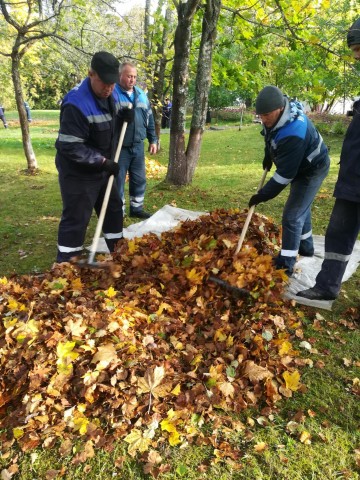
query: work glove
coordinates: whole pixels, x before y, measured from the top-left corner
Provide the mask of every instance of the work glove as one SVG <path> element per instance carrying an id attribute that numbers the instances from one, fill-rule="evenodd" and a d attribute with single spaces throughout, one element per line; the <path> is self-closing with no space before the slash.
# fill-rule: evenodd
<path id="1" fill-rule="evenodd" d="M 103 171 L 107 172 L 110 175 L 114 175 L 114 177 L 117 177 L 119 173 L 119 168 L 120 170 L 119 164 L 107 159 L 103 162 L 102 167 Z"/>
<path id="2" fill-rule="evenodd" d="M 267 171 L 270 171 L 272 167 L 273 163 L 269 155 L 265 155 L 262 165 L 263 165 L 263 170 L 267 169 Z"/>
<path id="3" fill-rule="evenodd" d="M 135 113 L 134 109 L 130 109 L 126 107 L 121 109 L 120 109 L 117 115 L 122 122 L 132 123 L 134 121 Z"/>
<path id="4" fill-rule="evenodd" d="M 250 198 L 250 199 L 248 204 L 249 208 L 255 205 L 257 205 L 262 202 L 266 201 L 264 195 L 258 193 L 254 195 Z"/>

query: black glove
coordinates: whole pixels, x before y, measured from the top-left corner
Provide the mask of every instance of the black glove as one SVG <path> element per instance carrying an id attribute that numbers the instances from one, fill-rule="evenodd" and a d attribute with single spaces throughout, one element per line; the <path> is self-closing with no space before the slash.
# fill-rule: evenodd
<path id="1" fill-rule="evenodd" d="M 132 123 L 134 121 L 135 113 L 134 109 L 130 109 L 126 107 L 121 109 L 120 109 L 117 115 L 122 122 Z"/>
<path id="2" fill-rule="evenodd" d="M 261 194 L 254 194 L 250 199 L 248 204 L 249 208 L 255 205 L 257 205 L 262 202 L 266 201 L 263 195 Z"/>
<path id="3" fill-rule="evenodd" d="M 270 157 L 269 156 L 265 156 L 263 160 L 262 166 L 263 164 L 263 170 L 267 169 L 269 171 L 271 170 L 273 163 Z"/>
<path id="4" fill-rule="evenodd" d="M 120 170 L 119 164 L 107 159 L 103 162 L 102 167 L 103 171 L 107 172 L 110 175 L 114 175 L 114 177 L 117 177 L 119 173 L 119 168 Z"/>

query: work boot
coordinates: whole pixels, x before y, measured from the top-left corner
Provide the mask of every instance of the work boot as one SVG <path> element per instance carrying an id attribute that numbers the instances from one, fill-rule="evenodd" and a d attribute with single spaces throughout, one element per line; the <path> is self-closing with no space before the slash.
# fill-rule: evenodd
<path id="1" fill-rule="evenodd" d="M 134 217 L 142 219 L 147 219 L 151 217 L 151 214 L 146 212 L 142 209 L 135 210 L 130 208 L 130 212 L 129 215 L 130 217 Z"/>
<path id="2" fill-rule="evenodd" d="M 316 300 L 320 301 L 329 300 L 335 300 L 336 296 L 330 293 L 324 291 L 314 286 L 312 288 L 297 292 L 296 296 L 297 296 L 308 299 L 309 300 Z"/>

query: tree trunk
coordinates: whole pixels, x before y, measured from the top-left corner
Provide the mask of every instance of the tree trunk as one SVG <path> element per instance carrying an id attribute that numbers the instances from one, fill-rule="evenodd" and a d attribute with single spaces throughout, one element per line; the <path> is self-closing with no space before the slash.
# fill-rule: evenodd
<path id="1" fill-rule="evenodd" d="M 198 62 L 198 66 L 195 85 L 195 94 L 192 119 L 187 151 L 187 173 L 189 182 L 191 182 L 196 168 L 201 149 L 202 138 L 206 121 L 208 102 L 208 96 L 211 83 L 212 58 L 217 31 L 217 26 L 221 4 L 221 0 L 207 0 L 202 25 L 202 34 Z"/>
<path id="2" fill-rule="evenodd" d="M 155 78 L 153 88 L 153 106 L 155 117 L 155 128 L 158 139 L 158 147 L 160 150 L 160 135 L 162 115 L 162 107 L 163 95 L 165 84 L 165 73 L 168 60 L 166 57 L 166 48 L 172 22 L 172 10 L 167 7 L 165 15 L 165 22 L 162 34 L 162 40 L 157 49 L 156 54 L 159 59 L 156 66 L 154 78 Z"/>
<path id="3" fill-rule="evenodd" d="M 187 159 L 185 149 L 185 136 L 186 102 L 188 90 L 189 73 L 188 75 L 191 40 L 191 25 L 196 9 L 202 0 L 188 0 L 186 3 L 180 2 L 177 7 L 178 15 L 178 24 L 175 32 L 174 45 L 175 55 L 173 69 L 173 94 L 172 117 L 170 132 L 169 163 L 166 180 L 170 183 L 176 185 L 187 185 L 191 180 L 188 174 L 188 170 Z"/>
<path id="4" fill-rule="evenodd" d="M 34 151 L 32 146 L 26 112 L 24 105 L 24 101 L 23 97 L 21 81 L 20 76 L 20 55 L 13 52 L 12 57 L 12 78 L 14 86 L 16 102 L 17 106 L 22 134 L 22 139 L 24 151 L 27 161 L 28 169 L 29 173 L 33 173 L 37 170 L 38 166 Z"/>
<path id="5" fill-rule="evenodd" d="M 148 59 L 151 53 L 151 49 L 150 34 L 149 30 L 150 24 L 150 14 L 151 0 L 146 0 L 145 7 L 144 28 L 144 43 L 145 47 L 144 50 L 144 54 L 145 60 Z"/>

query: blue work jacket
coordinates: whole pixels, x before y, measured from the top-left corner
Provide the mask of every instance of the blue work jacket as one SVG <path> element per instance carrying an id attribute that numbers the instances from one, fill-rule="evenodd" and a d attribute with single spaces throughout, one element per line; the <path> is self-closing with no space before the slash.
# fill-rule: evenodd
<path id="1" fill-rule="evenodd" d="M 127 108 L 130 102 L 135 112 L 134 121 L 128 124 L 124 139 L 123 146 L 128 147 L 134 144 L 142 142 L 147 138 L 150 144 L 157 144 L 157 137 L 155 131 L 155 124 L 153 114 L 150 103 L 146 94 L 143 90 L 136 86 L 134 87 L 133 96 L 131 96 L 117 84 L 115 90 L 120 99 L 121 108 Z"/>
<path id="2" fill-rule="evenodd" d="M 93 174 L 100 172 L 104 158 L 111 159 L 114 153 L 118 134 L 115 123 L 116 115 L 120 107 L 120 99 L 115 91 L 105 100 L 97 98 L 91 88 L 89 76 L 69 92 L 64 98 L 61 105 L 60 122 L 60 130 L 55 145 L 57 151 L 56 164 L 59 171 L 72 173 L 81 172 Z"/>
<path id="3" fill-rule="evenodd" d="M 289 102 L 287 98 L 285 108 L 280 118 L 275 126 L 268 130 L 264 125 L 262 133 L 265 138 L 265 156 L 270 157 L 276 167 L 275 173 L 259 192 L 264 196 L 264 201 L 275 197 L 290 183 L 294 180 L 300 177 L 311 176 L 312 171 L 316 171 L 317 167 L 324 162 L 329 161 L 328 154 L 328 150 L 321 136 L 310 120 L 303 112 L 298 102 Z"/>

